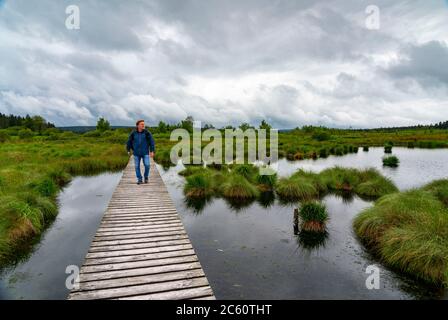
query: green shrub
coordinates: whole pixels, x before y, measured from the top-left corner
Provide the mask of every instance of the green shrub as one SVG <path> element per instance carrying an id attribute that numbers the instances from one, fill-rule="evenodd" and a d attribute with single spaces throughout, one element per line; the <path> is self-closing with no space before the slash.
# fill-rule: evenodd
<path id="1" fill-rule="evenodd" d="M 97 130 L 94 130 L 86 132 L 82 135 L 85 137 L 99 137 L 101 136 L 101 132 Z"/>
<path id="2" fill-rule="evenodd" d="M 389 143 L 388 143 L 386 144 L 385 144 L 384 148 L 384 152 L 387 153 L 392 153 L 392 151 L 393 145 Z"/>
<path id="3" fill-rule="evenodd" d="M 34 135 L 33 131 L 27 128 L 23 128 L 25 129 L 21 129 L 18 133 L 19 138 L 24 140 L 31 139 Z"/>
<path id="4" fill-rule="evenodd" d="M 327 148 L 323 148 L 319 150 L 319 157 L 322 158 L 327 158 L 329 156 L 329 152 Z"/>
<path id="5" fill-rule="evenodd" d="M 312 139 L 319 141 L 326 141 L 331 139 L 331 137 L 330 133 L 325 130 L 319 130 L 312 134 Z"/>
<path id="6" fill-rule="evenodd" d="M 0 131 L 0 143 L 4 143 L 7 142 L 10 138 L 10 137 L 5 131 L 1 130 Z"/>
<path id="7" fill-rule="evenodd" d="M 382 159 L 383 163 L 384 166 L 393 167 L 398 167 L 399 163 L 399 159 L 395 156 L 387 156 L 389 157 L 385 157 Z"/>

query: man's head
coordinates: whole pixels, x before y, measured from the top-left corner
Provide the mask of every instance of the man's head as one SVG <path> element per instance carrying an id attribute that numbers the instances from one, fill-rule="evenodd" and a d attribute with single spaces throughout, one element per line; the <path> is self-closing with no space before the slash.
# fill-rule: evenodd
<path id="1" fill-rule="evenodd" d="M 143 120 L 138 120 L 136 123 L 136 127 L 138 131 L 143 131 L 145 128 L 145 121 Z"/>

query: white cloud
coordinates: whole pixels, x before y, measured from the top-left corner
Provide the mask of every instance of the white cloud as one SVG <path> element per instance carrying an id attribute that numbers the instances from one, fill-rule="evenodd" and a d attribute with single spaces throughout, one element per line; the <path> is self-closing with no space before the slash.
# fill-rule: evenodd
<path id="1" fill-rule="evenodd" d="M 199 120 L 219 126 L 247 121 L 255 124 L 265 118 L 277 127 L 293 127 L 306 124 L 365 127 L 437 122 L 448 119 L 447 97 L 448 28 L 445 22 L 448 9 L 447 4 L 424 1 L 376 1 L 381 11 L 381 30 L 369 31 L 364 26 L 366 1 L 352 0 L 312 1 L 264 0 L 194 1 L 158 0 L 137 2 L 74 0 L 69 4 L 79 4 L 81 11 L 81 31 L 65 30 L 65 1 L 42 0 L 34 7 L 25 0 L 6 1 L 0 9 L 0 112 L 40 114 L 58 125 L 94 124 L 98 116 L 105 116 L 115 125 L 133 125 L 136 118 L 145 118 L 153 124 L 161 120 L 176 122 L 190 115 Z"/>

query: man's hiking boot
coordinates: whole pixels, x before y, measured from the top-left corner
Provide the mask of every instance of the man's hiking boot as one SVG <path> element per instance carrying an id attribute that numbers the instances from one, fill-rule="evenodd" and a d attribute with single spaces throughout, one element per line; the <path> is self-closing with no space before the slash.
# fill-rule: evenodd
<path id="1" fill-rule="evenodd" d="M 145 178 L 145 183 L 146 185 L 149 181 L 149 179 L 147 178 Z"/>
<path id="2" fill-rule="evenodd" d="M 137 185 L 141 185 L 143 182 L 142 181 L 138 181 L 137 184 Z"/>

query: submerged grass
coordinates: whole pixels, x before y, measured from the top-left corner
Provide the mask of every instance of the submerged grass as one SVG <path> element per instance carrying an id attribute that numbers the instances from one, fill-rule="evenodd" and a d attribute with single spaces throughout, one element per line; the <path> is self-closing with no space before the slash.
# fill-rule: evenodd
<path id="1" fill-rule="evenodd" d="M 448 287 L 448 212 L 447 201 L 448 180 L 438 180 L 422 188 L 384 196 L 375 203 L 374 207 L 364 210 L 354 221 L 354 230 L 363 243 L 382 259 L 384 263 L 407 274 L 435 285 Z"/>

